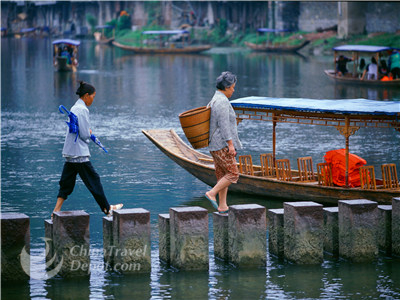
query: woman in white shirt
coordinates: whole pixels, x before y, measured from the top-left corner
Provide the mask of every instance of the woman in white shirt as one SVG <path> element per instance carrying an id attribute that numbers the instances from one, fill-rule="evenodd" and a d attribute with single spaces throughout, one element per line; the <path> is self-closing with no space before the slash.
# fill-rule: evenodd
<path id="1" fill-rule="evenodd" d="M 113 210 L 122 208 L 123 204 L 110 205 L 107 200 L 99 177 L 89 160 L 90 156 L 89 146 L 91 133 L 89 118 L 89 112 L 88 107 L 92 105 L 96 92 L 93 86 L 82 81 L 76 93 L 80 97 L 71 109 L 71 112 L 77 116 L 79 130 L 78 134 L 72 133 L 68 130 L 66 135 L 62 154 L 65 159 L 65 162 L 59 184 L 60 186 L 56 205 L 53 212 L 60 211 L 63 203 L 73 191 L 75 184 L 77 175 L 79 175 L 86 186 L 93 196 L 103 212 L 107 215 L 111 214 Z"/>
<path id="2" fill-rule="evenodd" d="M 210 191 L 206 192 L 205 196 L 220 213 L 228 213 L 229 209 L 227 205 L 227 194 L 229 185 L 238 181 L 239 175 L 236 159 L 236 151 L 242 148 L 237 131 L 236 115 L 228 99 L 233 95 L 237 79 L 235 75 L 230 72 L 223 72 L 217 79 L 217 90 L 209 104 L 211 108 L 210 127 L 210 139 L 208 147 L 214 161 L 216 175 L 218 182 Z M 219 201 L 218 205 L 216 198 L 218 194 Z"/>

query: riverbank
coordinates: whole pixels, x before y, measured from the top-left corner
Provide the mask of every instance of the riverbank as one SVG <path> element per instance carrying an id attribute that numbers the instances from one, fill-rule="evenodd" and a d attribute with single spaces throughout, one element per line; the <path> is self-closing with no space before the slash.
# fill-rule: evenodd
<path id="1" fill-rule="evenodd" d="M 320 32 L 305 32 L 258 34 L 256 33 L 244 33 L 227 29 L 224 24 L 220 24 L 212 29 L 207 29 L 203 27 L 192 28 L 186 28 L 190 33 L 192 43 L 199 44 L 209 44 L 220 47 L 246 47 L 245 42 L 259 44 L 268 42 L 273 45 L 280 44 L 278 45 L 293 46 L 298 45 L 307 40 L 311 42 L 301 50 L 305 53 L 317 55 L 330 55 L 333 47 L 344 44 L 382 45 L 396 48 L 400 48 L 400 33 L 379 33 L 359 35 L 353 35 L 346 39 L 338 39 L 336 30 L 331 30 Z M 132 46 L 140 46 L 142 37 L 141 32 L 145 30 L 159 30 L 164 28 L 144 28 L 135 31 L 129 30 L 125 30 L 118 33 L 116 39 L 121 44 Z"/>

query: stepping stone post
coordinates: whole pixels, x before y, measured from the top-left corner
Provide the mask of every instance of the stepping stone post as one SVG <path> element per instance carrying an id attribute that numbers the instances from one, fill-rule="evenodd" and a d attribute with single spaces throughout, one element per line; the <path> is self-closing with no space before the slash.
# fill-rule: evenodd
<path id="1" fill-rule="evenodd" d="M 113 257 L 113 270 L 126 274 L 131 273 L 151 273 L 151 255 L 150 222 L 150 212 L 142 208 L 136 208 L 134 209 L 121 209 L 113 212 L 113 242 L 114 246 Z"/>
<path id="2" fill-rule="evenodd" d="M 313 202 L 284 202 L 284 252 L 285 258 L 298 264 L 319 264 L 323 262 L 323 233 L 324 228 L 323 223 L 323 205 Z"/>
<path id="3" fill-rule="evenodd" d="M 182 207 L 170 208 L 170 239 L 171 265 L 182 270 L 208 270 L 209 266 L 208 230 L 208 211 L 203 208 L 195 206 L 196 207 Z"/>
<path id="4" fill-rule="evenodd" d="M 245 205 L 231 205 L 230 208 L 228 220 L 229 224 L 229 258 L 232 263 L 239 267 L 245 267 L 243 268 L 265 266 L 266 262 L 266 208 L 256 204 L 247 204 Z"/>
<path id="5" fill-rule="evenodd" d="M 20 213 L 1 213 L 0 217 L 1 219 L 1 282 L 27 282 L 30 278 L 30 220 L 27 215 Z"/>
<path id="6" fill-rule="evenodd" d="M 354 262 L 368 262 L 376 259 L 378 254 L 378 236 L 377 207 L 377 202 L 364 199 L 357 200 L 341 200 L 338 202 L 339 206 L 339 255 L 344 258 Z"/>

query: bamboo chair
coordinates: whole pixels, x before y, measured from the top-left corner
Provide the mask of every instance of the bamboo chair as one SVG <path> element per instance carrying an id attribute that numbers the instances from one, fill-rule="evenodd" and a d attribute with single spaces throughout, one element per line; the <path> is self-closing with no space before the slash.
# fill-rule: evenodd
<path id="1" fill-rule="evenodd" d="M 361 166 L 359 170 L 360 174 L 360 178 L 361 188 L 364 189 L 371 189 L 376 190 L 376 184 L 374 168 L 373 166 Z"/>
<path id="2" fill-rule="evenodd" d="M 239 156 L 239 172 L 243 174 L 249 175 L 253 175 L 254 177 L 254 173 L 252 159 L 251 155 L 241 155 L 243 156 Z"/>
<path id="3" fill-rule="evenodd" d="M 292 181 L 292 174 L 291 170 L 290 163 L 289 159 L 280 159 L 276 160 L 276 175 L 278 180 L 285 181 Z"/>
<path id="4" fill-rule="evenodd" d="M 329 186 L 333 186 L 333 181 L 331 165 L 328 163 L 319 163 L 318 162 L 317 167 L 318 185 Z"/>
<path id="5" fill-rule="evenodd" d="M 262 154 L 260 155 L 261 169 L 261 173 L 263 177 L 274 177 L 275 175 L 275 169 L 273 155 L 270 153 L 265 153 L 267 154 Z"/>
<path id="6" fill-rule="evenodd" d="M 382 172 L 383 186 L 386 189 L 399 189 L 399 183 L 397 174 L 396 165 L 392 163 L 390 164 L 385 164 L 381 165 Z"/>
<path id="7" fill-rule="evenodd" d="M 299 180 L 303 182 L 308 182 L 315 181 L 314 171 L 313 170 L 313 166 L 312 157 L 301 157 L 297 159 L 299 174 Z"/>

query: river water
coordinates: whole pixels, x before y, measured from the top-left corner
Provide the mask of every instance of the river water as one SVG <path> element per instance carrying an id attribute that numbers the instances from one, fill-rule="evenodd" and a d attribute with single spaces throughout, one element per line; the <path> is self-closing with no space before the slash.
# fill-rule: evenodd
<path id="1" fill-rule="evenodd" d="M 142 129 L 173 128 L 184 138 L 177 115 L 186 110 L 207 104 L 214 92 L 214 80 L 222 71 L 229 70 L 238 75 L 238 81 L 233 99 L 248 96 L 290 97 L 324 99 L 339 99 L 362 98 L 400 101 L 400 90 L 336 85 L 323 75 L 323 69 L 332 68 L 332 57 L 322 57 L 255 53 L 242 49 L 214 49 L 201 55 L 136 55 L 110 46 L 98 45 L 91 41 L 81 41 L 79 71 L 75 74 L 53 72 L 51 41 L 46 39 L 17 39 L 5 38 L 1 43 L 1 211 L 25 213 L 31 218 L 31 270 L 34 278 L 26 284 L 1 286 L 3 299 L 155 299 L 163 298 L 224 299 L 333 299 L 400 299 L 400 260 L 382 255 L 373 263 L 354 264 L 326 256 L 323 264 L 315 266 L 299 266 L 285 262 L 267 254 L 267 267 L 255 270 L 239 270 L 213 258 L 212 209 L 203 196 L 208 187 L 175 164 L 165 156 L 141 133 Z M 97 92 L 94 103 L 90 108 L 92 129 L 109 151 L 107 155 L 93 144 L 91 148 L 91 161 L 100 176 L 110 203 L 124 203 L 126 208 L 143 207 L 151 212 L 152 270 L 150 275 L 123 276 L 102 270 L 102 213 L 80 179 L 72 195 L 64 204 L 63 210 L 84 210 L 90 214 L 91 261 L 92 272 L 88 280 L 40 279 L 44 274 L 44 220 L 49 218 L 55 203 L 63 162 L 61 154 L 66 126 L 65 117 L 58 112 L 58 106 L 62 104 L 70 108 L 77 99 L 75 94 L 78 79 L 93 83 Z M 180 272 L 169 268 L 158 261 L 158 213 L 168 213 L 169 207 L 196 205 L 210 209 L 210 270 L 206 272 Z M 315 163 L 322 162 L 324 153 L 329 150 L 344 148 L 344 139 L 336 129 L 282 124 L 277 127 L 277 157 L 290 159 L 294 163 L 298 156 L 312 156 Z M 366 159 L 368 164 L 374 165 L 379 177 L 380 164 L 394 162 L 400 168 L 400 133 L 387 129 L 360 129 L 350 140 L 350 151 Z M 268 123 L 242 122 L 238 131 L 245 149 L 238 154 L 258 154 L 272 151 L 272 125 Z M 282 201 L 229 193 L 228 204 L 257 203 L 269 208 L 283 208 Z"/>

